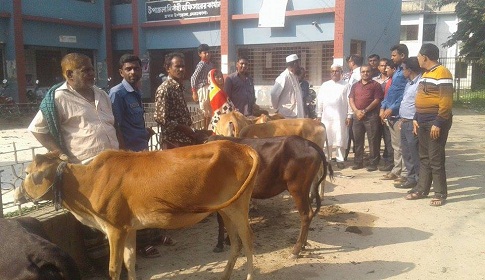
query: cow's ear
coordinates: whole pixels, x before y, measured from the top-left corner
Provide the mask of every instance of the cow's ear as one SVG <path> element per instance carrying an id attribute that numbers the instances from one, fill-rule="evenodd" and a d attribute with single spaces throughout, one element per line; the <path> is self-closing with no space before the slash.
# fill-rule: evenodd
<path id="1" fill-rule="evenodd" d="M 36 154 L 34 160 L 35 163 L 39 164 L 47 160 L 47 159 L 46 155 L 40 154 Z"/>

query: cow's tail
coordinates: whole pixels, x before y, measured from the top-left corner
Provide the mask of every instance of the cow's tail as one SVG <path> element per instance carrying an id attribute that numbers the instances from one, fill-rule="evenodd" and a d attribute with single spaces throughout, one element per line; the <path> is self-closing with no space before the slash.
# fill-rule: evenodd
<path id="1" fill-rule="evenodd" d="M 319 146 L 315 143 L 311 141 L 308 141 L 309 143 L 318 153 L 322 162 L 323 173 L 321 177 L 318 181 L 317 184 L 318 185 L 328 176 L 333 182 L 334 176 L 334 172 L 330 162 L 328 162 L 324 152 L 323 151 L 320 146 Z"/>
<path id="2" fill-rule="evenodd" d="M 319 155 L 322 162 L 323 173 L 315 185 L 318 190 L 318 187 L 326 178 L 328 174 L 330 178 L 332 181 L 334 177 L 334 174 L 333 169 L 331 165 L 327 160 L 325 154 L 321 148 L 320 146 L 319 146 L 315 143 L 311 141 L 307 141 L 309 144 L 311 146 L 316 150 Z M 321 199 L 320 195 L 316 194 L 315 196 L 316 204 L 316 208 L 312 215 L 312 219 L 319 212 L 321 205 Z M 327 171 L 328 168 L 328 173 Z"/>
<path id="3" fill-rule="evenodd" d="M 324 123 L 320 122 L 320 123 L 323 127 L 325 132 L 325 144 L 327 149 L 327 153 L 330 157 L 331 155 L 331 151 L 329 145 L 328 138 L 326 134 L 327 134 L 326 131 L 326 127 Z M 333 180 L 333 176 L 332 174 L 332 178 Z M 333 170 L 332 173 L 333 175 Z"/>
<path id="4" fill-rule="evenodd" d="M 172 203 L 159 198 L 159 202 L 168 206 L 171 212 L 201 213 L 214 212 L 224 208 L 231 204 L 238 199 L 242 194 L 246 192 L 249 187 L 253 188 L 256 178 L 256 174 L 259 168 L 260 161 L 259 160 L 259 156 L 257 152 L 248 146 L 246 146 L 249 155 L 252 159 L 252 166 L 250 171 L 246 179 L 235 195 L 228 200 L 221 204 L 213 206 L 181 206 Z M 250 191 L 252 194 L 252 188 Z"/>

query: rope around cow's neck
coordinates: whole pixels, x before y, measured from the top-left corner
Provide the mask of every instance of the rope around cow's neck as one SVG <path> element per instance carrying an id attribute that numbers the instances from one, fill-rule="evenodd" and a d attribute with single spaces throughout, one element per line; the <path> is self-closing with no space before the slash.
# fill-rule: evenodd
<path id="1" fill-rule="evenodd" d="M 54 193 L 54 197 L 53 201 L 55 208 L 56 212 L 57 211 L 62 208 L 62 194 L 61 189 L 58 185 L 62 180 L 63 173 L 67 165 L 67 161 L 62 161 L 58 166 L 56 170 L 56 174 L 53 182 L 46 190 L 42 195 L 38 196 L 38 198 L 34 198 L 28 194 L 25 190 L 23 190 L 24 194 L 32 201 L 35 202 L 45 195 L 52 189 Z"/>
<path id="2" fill-rule="evenodd" d="M 53 183 L 49 188 L 53 187 L 54 197 L 53 201 L 55 208 L 56 212 L 57 211 L 62 208 L 62 192 L 60 186 L 59 188 L 59 183 L 62 182 L 63 173 L 67 165 L 67 161 L 62 161 L 58 166 L 56 170 L 56 174 L 55 179 Z"/>

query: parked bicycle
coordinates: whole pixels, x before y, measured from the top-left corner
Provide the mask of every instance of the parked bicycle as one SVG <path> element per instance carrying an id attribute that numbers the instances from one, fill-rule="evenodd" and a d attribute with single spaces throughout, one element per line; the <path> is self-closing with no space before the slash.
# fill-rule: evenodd
<path id="1" fill-rule="evenodd" d="M 4 118 L 7 119 L 20 116 L 20 112 L 19 107 L 15 102 L 13 98 L 5 94 L 8 86 L 8 82 L 5 78 L 2 82 L 2 84 L 0 94 L 0 118 Z"/>

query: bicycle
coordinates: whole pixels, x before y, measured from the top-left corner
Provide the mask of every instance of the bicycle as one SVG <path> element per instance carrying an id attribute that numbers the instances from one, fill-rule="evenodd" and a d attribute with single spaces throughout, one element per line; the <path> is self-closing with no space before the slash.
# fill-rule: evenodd
<path id="1" fill-rule="evenodd" d="M 18 104 L 16 104 L 13 98 L 5 95 L 6 90 L 8 86 L 8 82 L 5 78 L 2 82 L 1 90 L 0 95 L 0 118 L 11 119 L 9 118 L 17 117 L 21 115 L 20 110 Z"/>

